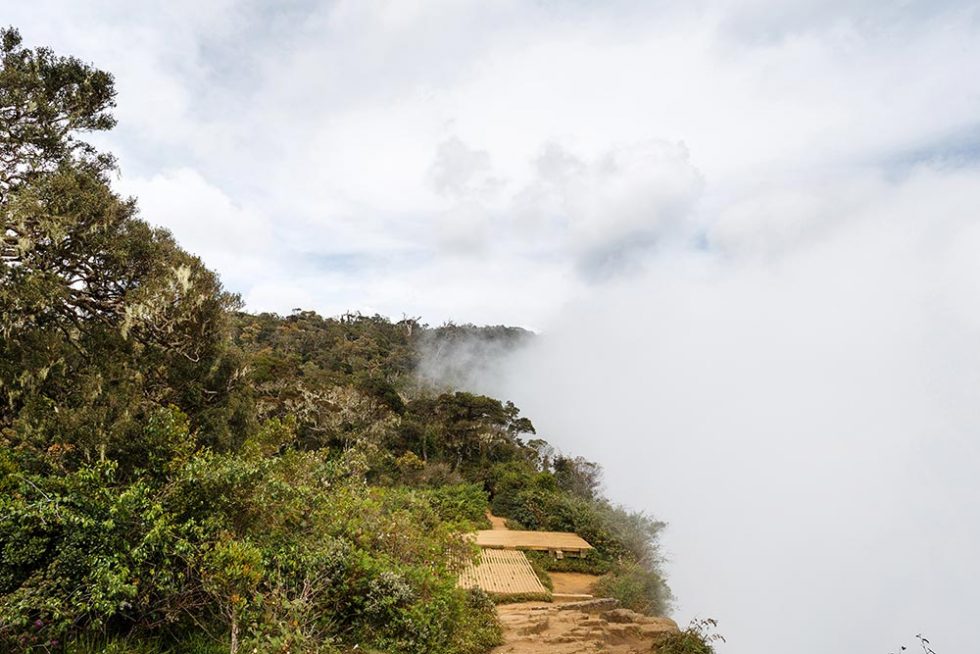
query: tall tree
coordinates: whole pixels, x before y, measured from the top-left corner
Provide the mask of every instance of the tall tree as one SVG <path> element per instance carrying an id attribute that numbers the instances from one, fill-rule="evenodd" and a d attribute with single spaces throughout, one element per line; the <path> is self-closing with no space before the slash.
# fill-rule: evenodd
<path id="1" fill-rule="evenodd" d="M 80 138 L 86 132 L 113 127 L 111 111 L 115 94 L 112 77 L 73 58 L 57 57 L 45 48 L 25 49 L 15 29 L 0 30 L 0 216 L 3 238 L 0 253 L 0 429 L 8 440 L 38 452 L 48 452 L 51 446 L 85 460 L 104 456 L 127 444 L 137 421 L 156 405 L 177 404 L 213 439 L 228 440 L 228 400 L 238 373 L 224 334 L 225 313 L 236 299 L 222 291 L 219 281 L 199 260 L 180 249 L 169 234 L 136 218 L 136 202 L 118 197 L 108 183 L 115 163 Z"/>

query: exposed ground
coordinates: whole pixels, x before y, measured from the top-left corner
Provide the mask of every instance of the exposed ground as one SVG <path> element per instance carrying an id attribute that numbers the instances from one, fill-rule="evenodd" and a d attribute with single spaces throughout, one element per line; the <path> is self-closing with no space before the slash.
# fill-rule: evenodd
<path id="1" fill-rule="evenodd" d="M 598 576 L 589 574 L 570 572 L 550 572 L 549 575 L 553 583 L 553 592 L 557 595 L 592 595 L 592 588 L 599 578 Z"/>
<path id="2" fill-rule="evenodd" d="M 506 518 L 501 517 L 493 515 L 488 513 L 487 516 L 491 523 L 493 530 L 507 530 L 506 523 Z"/>
<path id="3" fill-rule="evenodd" d="M 610 654 L 648 654 L 655 643 L 660 642 L 666 635 L 677 631 L 677 624 L 667 618 L 652 618 L 622 608 L 609 608 L 615 604 L 613 600 L 592 600 L 592 601 L 568 604 L 527 603 L 498 606 L 498 615 L 504 631 L 505 643 L 494 649 L 492 654 L 595 654 L 599 652 Z"/>
<path id="4" fill-rule="evenodd" d="M 651 618 L 617 606 L 617 601 L 606 599 L 591 599 L 593 586 L 599 577 L 587 574 L 567 572 L 554 572 L 549 574 L 553 582 L 555 603 L 533 602 L 500 605 L 497 610 L 504 636 L 504 644 L 494 649 L 492 654 L 649 654 L 653 646 L 668 634 L 679 631 L 675 622 L 667 618 Z M 506 530 L 503 518 L 489 515 L 494 530 Z"/>

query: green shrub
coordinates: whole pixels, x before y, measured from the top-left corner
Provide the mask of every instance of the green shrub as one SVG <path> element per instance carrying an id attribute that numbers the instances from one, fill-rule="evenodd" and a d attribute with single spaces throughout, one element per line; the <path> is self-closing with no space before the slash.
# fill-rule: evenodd
<path id="1" fill-rule="evenodd" d="M 569 556 L 559 559 L 549 553 L 529 551 L 525 553 L 533 564 L 548 572 L 571 572 L 596 575 L 603 575 L 611 571 L 615 565 L 599 555 L 593 550 L 590 550 L 578 557 Z"/>
<path id="2" fill-rule="evenodd" d="M 455 562 L 467 558 L 470 548 L 428 498 L 410 489 L 368 487 L 361 479 L 357 456 L 336 460 L 327 453 L 287 451 L 269 458 L 258 448 L 246 448 L 241 455 L 199 452 L 185 461 L 160 461 L 160 471 L 142 481 L 123 482 L 110 460 L 61 477 L 12 474 L 16 491 L 0 498 L 0 649 L 76 640 L 98 633 L 113 643 L 129 634 L 147 634 L 146 647 L 167 634 L 190 628 L 189 615 L 249 648 L 311 652 L 346 646 L 377 647 L 393 654 L 449 654 L 483 642 L 470 632 L 484 633 L 494 614 L 455 587 Z M 478 488 L 463 487 L 437 495 L 445 512 L 471 515 L 486 502 Z"/>
<path id="3" fill-rule="evenodd" d="M 714 643 L 719 641 L 724 642 L 724 637 L 714 632 L 718 622 L 712 618 L 692 620 L 688 627 L 679 633 L 669 635 L 656 646 L 654 651 L 660 654 L 715 654 Z"/>
<path id="4" fill-rule="evenodd" d="M 503 643 L 502 631 L 496 616 L 495 605 L 490 596 L 480 589 L 470 589 L 465 591 L 465 610 L 459 631 L 461 635 L 452 654 L 483 654 L 490 649 Z"/>
<path id="5" fill-rule="evenodd" d="M 530 551 L 525 553 L 534 572 L 545 588 L 549 591 L 553 591 L 553 581 L 548 573 L 548 569 L 545 564 L 550 560 L 555 559 L 547 553 Z"/>
<path id="6" fill-rule="evenodd" d="M 64 654 L 227 654 L 228 649 L 226 645 L 217 641 L 206 633 L 196 631 L 181 634 L 174 640 L 151 638 L 143 638 L 136 636 L 114 637 L 109 638 L 90 636 L 84 636 L 68 643 L 64 650 Z"/>
<path id="7" fill-rule="evenodd" d="M 623 607 L 649 615 L 665 615 L 670 608 L 671 594 L 664 580 L 659 573 L 636 563 L 631 563 L 618 567 L 598 580 L 594 587 L 594 594 L 598 596 L 611 597 L 619 600 Z"/>
<path id="8" fill-rule="evenodd" d="M 449 523 L 459 526 L 462 531 L 468 531 L 472 529 L 489 529 L 491 525 L 486 515 L 489 509 L 487 494 L 481 486 L 476 484 L 459 484 L 453 485 L 441 486 L 423 491 L 423 495 L 431 504 L 441 519 Z"/>

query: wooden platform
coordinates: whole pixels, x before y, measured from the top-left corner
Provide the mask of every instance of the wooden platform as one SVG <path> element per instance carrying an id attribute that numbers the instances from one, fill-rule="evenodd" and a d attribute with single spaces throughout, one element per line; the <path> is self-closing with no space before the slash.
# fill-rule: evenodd
<path id="1" fill-rule="evenodd" d="M 481 553 L 480 563 L 476 565 L 469 565 L 460 575 L 456 586 L 464 588 L 478 587 L 491 594 L 504 596 L 533 594 L 545 596 L 549 594 L 533 570 L 526 556 L 520 551 L 497 549 L 484 549 Z"/>
<path id="2" fill-rule="evenodd" d="M 476 533 L 476 542 L 481 548 L 561 552 L 572 555 L 579 555 L 588 550 L 593 549 L 589 543 L 574 533 L 537 531 L 491 530 L 481 530 Z"/>

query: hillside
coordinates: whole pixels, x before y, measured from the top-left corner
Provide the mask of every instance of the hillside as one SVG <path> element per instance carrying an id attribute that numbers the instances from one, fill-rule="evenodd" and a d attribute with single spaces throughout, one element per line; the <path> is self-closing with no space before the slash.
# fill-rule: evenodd
<path id="1" fill-rule="evenodd" d="M 4 31 L 0 83 L 0 212 L 4 218 L 0 298 L 0 650 L 52 652 L 294 652 L 484 653 L 503 642 L 493 603 L 484 593 L 456 588 L 456 576 L 476 550 L 461 536 L 484 525 L 489 508 L 526 529 L 577 532 L 596 548 L 583 559 L 534 558 L 538 568 L 600 574 L 599 588 L 631 609 L 659 616 L 669 610 L 670 594 L 659 566 L 657 536 L 664 524 L 613 505 L 600 495 L 600 467 L 552 448 L 512 403 L 435 384 L 422 365 L 426 355 L 464 335 L 506 348 L 529 336 L 513 328 L 440 326 L 354 314 L 329 319 L 305 310 L 286 316 L 247 313 L 202 261 L 138 217 L 136 202 L 117 196 L 109 184 L 115 164 L 79 136 L 111 127 L 115 93 L 111 75 L 43 49 L 24 49 L 15 30 Z"/>

